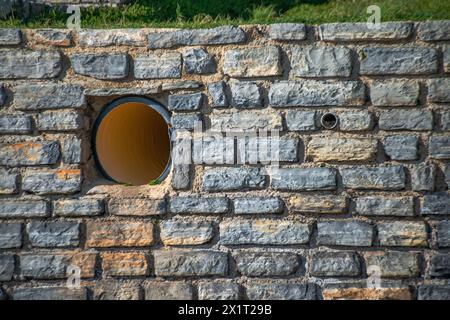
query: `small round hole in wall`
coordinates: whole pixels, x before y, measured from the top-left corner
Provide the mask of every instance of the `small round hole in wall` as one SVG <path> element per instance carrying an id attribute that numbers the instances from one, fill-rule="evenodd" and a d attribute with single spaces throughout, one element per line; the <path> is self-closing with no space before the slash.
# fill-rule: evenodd
<path id="1" fill-rule="evenodd" d="M 123 97 L 112 102 L 102 110 L 95 123 L 92 139 L 94 157 L 98 168 L 105 177 L 116 182 L 134 185 L 142 185 L 162 181 L 168 174 L 170 167 L 170 114 L 162 105 L 150 99 L 142 97 Z"/>
<path id="2" fill-rule="evenodd" d="M 321 120 L 321 125 L 326 129 L 332 129 L 336 127 L 338 122 L 338 118 L 336 114 L 332 113 L 326 113 L 322 115 Z"/>

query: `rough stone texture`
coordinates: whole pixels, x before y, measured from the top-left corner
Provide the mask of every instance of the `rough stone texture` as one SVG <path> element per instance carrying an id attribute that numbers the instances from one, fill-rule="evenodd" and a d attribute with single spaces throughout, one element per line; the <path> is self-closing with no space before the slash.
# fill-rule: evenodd
<path id="1" fill-rule="evenodd" d="M 310 111 L 288 110 L 285 116 L 287 129 L 291 131 L 312 131 L 317 129 L 316 120 L 316 111 Z"/>
<path id="2" fill-rule="evenodd" d="M 148 275 L 148 269 L 149 269 L 146 255 L 142 253 L 128 252 L 124 253 L 118 252 L 110 252 L 101 254 L 102 260 L 102 264 L 103 272 L 111 276 L 143 276 Z"/>
<path id="3" fill-rule="evenodd" d="M 102 199 L 90 198 L 85 198 L 58 200 L 53 202 L 53 213 L 59 216 L 75 217 L 92 216 L 96 216 L 101 215 L 104 211 L 104 207 Z"/>
<path id="4" fill-rule="evenodd" d="M 438 246 L 443 248 L 448 247 L 450 247 L 450 221 L 441 221 L 438 223 L 437 232 L 437 240 Z"/>
<path id="5" fill-rule="evenodd" d="M 15 289 L 12 295 L 12 300 L 40 300 L 45 301 L 52 300 L 56 301 L 61 300 L 87 300 L 87 293 L 86 288 L 75 288 L 75 289 L 63 287 L 35 287 L 31 288 L 19 288 Z"/>
<path id="6" fill-rule="evenodd" d="M 352 287 L 348 288 L 333 288 L 329 289 L 327 288 L 322 291 L 323 297 L 326 300 L 412 300 L 413 296 L 409 287 L 377 288 L 355 288 Z"/>
<path id="7" fill-rule="evenodd" d="M 253 108 L 262 108 L 263 104 L 261 93 L 261 90 L 258 84 L 254 82 L 235 81 L 230 84 L 231 90 L 231 106 L 238 108 L 246 109 Z"/>
<path id="8" fill-rule="evenodd" d="M 43 165 L 54 164 L 60 159 L 60 148 L 58 142 L 54 141 L 43 141 L 41 142 L 25 142 L 10 144 L 0 144 L 0 165 L 13 166 L 22 166 Z"/>
<path id="9" fill-rule="evenodd" d="M 203 96 L 201 93 L 194 93 L 191 94 L 170 95 L 168 101 L 168 106 L 169 110 L 176 111 L 194 111 L 199 110 L 202 104 Z"/>
<path id="10" fill-rule="evenodd" d="M 446 135 L 444 136 L 434 136 L 430 137 L 429 142 L 429 153 L 431 158 L 438 159 L 450 159 L 450 136 Z"/>
<path id="11" fill-rule="evenodd" d="M 188 214 L 192 213 L 201 214 L 217 214 L 224 213 L 228 212 L 229 208 L 229 202 L 227 198 L 210 198 L 188 197 L 176 197 L 170 199 L 170 212 L 176 214 Z"/>
<path id="12" fill-rule="evenodd" d="M 223 71 L 226 74 L 232 77 L 249 77 L 272 76 L 276 76 L 282 73 L 279 48 L 275 46 L 265 46 L 263 47 L 255 47 L 251 48 L 230 50 L 226 51 L 224 56 Z"/>
<path id="13" fill-rule="evenodd" d="M 129 70 L 129 66 L 128 55 L 124 54 L 108 54 L 74 54 L 71 58 L 72 67 L 75 73 L 78 74 L 102 80 L 115 80 L 127 77 Z"/>
<path id="14" fill-rule="evenodd" d="M 44 84 L 32 84 L 20 85 L 16 87 L 16 93 L 14 102 L 16 109 L 25 110 L 38 110 L 64 108 L 81 108 L 85 106 L 86 102 L 84 94 L 84 88 L 78 85 L 46 83 Z"/>
<path id="15" fill-rule="evenodd" d="M 18 192 L 18 185 L 19 175 L 17 174 L 8 173 L 7 171 L 1 170 L 0 171 L 0 194 L 14 194 Z"/>
<path id="16" fill-rule="evenodd" d="M 281 283 L 251 283 L 247 285 L 246 292 L 249 299 L 252 300 L 313 300 L 317 299 L 317 290 L 314 284 Z"/>
<path id="17" fill-rule="evenodd" d="M 427 237 L 427 225 L 423 222 L 409 222 L 396 221 L 392 222 L 381 222 L 377 224 L 378 234 L 379 241 L 381 246 L 425 246 L 428 244 Z"/>
<path id="18" fill-rule="evenodd" d="M 20 44 L 22 39 L 21 30 L 19 29 L 15 29 L 11 28 L 7 29 L 8 28 L 4 28 L 0 29 L 0 45 L 16 45 Z"/>
<path id="19" fill-rule="evenodd" d="M 161 233 L 160 234 L 160 238 L 164 245 L 195 245 L 208 243 L 213 238 L 213 224 L 209 221 L 205 221 L 181 219 L 173 219 L 171 220 L 163 221 L 160 226 Z"/>
<path id="20" fill-rule="evenodd" d="M 395 160 L 415 160 L 419 157 L 418 150 L 418 139 L 416 136 L 404 135 L 397 135 L 393 136 L 387 136 L 384 140 L 384 150 L 388 158 Z"/>
<path id="21" fill-rule="evenodd" d="M 304 24 L 298 23 L 277 23 L 275 24 L 271 24 L 268 31 L 269 38 L 273 40 L 287 41 L 292 40 L 302 40 L 306 39 L 306 28 Z"/>
<path id="22" fill-rule="evenodd" d="M 427 97 L 428 101 L 433 102 L 442 103 L 446 102 L 450 102 L 450 94 L 448 89 L 450 86 L 450 79 L 448 78 L 436 78 L 432 79 L 428 79 L 427 81 L 428 89 L 428 95 Z"/>
<path id="23" fill-rule="evenodd" d="M 358 197 L 356 200 L 355 212 L 361 215 L 372 216 L 414 216 L 414 201 L 413 197 L 400 197 L 390 198 L 382 197 L 371 196 L 367 197 Z"/>
<path id="24" fill-rule="evenodd" d="M 321 245 L 340 246 L 371 246 L 373 239 L 373 228 L 371 224 L 361 221 L 346 221 L 342 220 L 340 221 L 330 221 L 318 222 L 317 226 L 318 232 L 317 239 L 317 243 Z"/>
<path id="25" fill-rule="evenodd" d="M 83 140 L 74 135 L 71 135 L 64 138 L 62 142 L 62 159 L 65 164 L 80 164 L 85 160 L 84 157 L 82 142 Z"/>
<path id="26" fill-rule="evenodd" d="M 48 79 L 57 77 L 62 72 L 62 62 L 60 53 L 57 51 L 42 51 L 40 50 L 32 51 L 17 49 L 0 49 L 0 79 Z"/>
<path id="27" fill-rule="evenodd" d="M 144 285 L 145 297 L 146 300 L 192 300 L 194 295 L 193 288 L 191 284 L 183 282 L 161 282 L 151 281 Z"/>
<path id="28" fill-rule="evenodd" d="M 422 215 L 446 215 L 450 214 L 450 195 L 443 193 L 444 194 L 424 195 L 421 212 Z"/>
<path id="29" fill-rule="evenodd" d="M 22 183 L 23 190 L 33 193 L 40 194 L 68 194 L 75 193 L 81 190 L 82 175 L 80 169 L 57 169 L 59 170 L 37 171 L 28 171 L 24 173 Z"/>
<path id="30" fill-rule="evenodd" d="M 404 80 L 395 80 L 373 81 L 370 86 L 370 95 L 371 101 L 374 106 L 414 106 L 418 104 L 419 94 L 419 83 L 414 80 Z"/>
<path id="31" fill-rule="evenodd" d="M 359 74 L 364 75 L 402 75 L 406 74 L 413 75 L 436 73 L 438 66 L 438 57 L 436 49 L 424 47 L 415 46 L 413 47 L 392 48 L 382 47 L 372 47 L 364 48 L 360 54 L 362 55 Z"/>
<path id="32" fill-rule="evenodd" d="M 206 50 L 199 48 L 201 49 L 187 49 L 183 54 L 183 59 L 184 67 L 185 71 L 189 74 L 206 74 L 215 73 L 216 69 L 216 63 L 214 57 L 208 54 Z"/>
<path id="33" fill-rule="evenodd" d="M 284 204 L 281 198 L 277 197 L 268 198 L 258 197 L 253 198 L 238 198 L 233 200 L 233 206 L 235 214 L 271 214 L 282 213 L 284 208 Z"/>
<path id="34" fill-rule="evenodd" d="M 450 22 L 447 20 L 440 21 L 430 21 L 422 22 L 418 23 L 418 27 L 417 31 L 419 39 L 426 41 L 450 40 L 450 35 L 449 37 L 450 29 Z"/>
<path id="35" fill-rule="evenodd" d="M 227 245 L 260 244 L 260 245 L 269 244 L 278 245 L 301 244 L 309 243 L 310 233 L 310 229 L 309 225 L 297 221 L 283 220 L 255 219 L 235 220 L 226 220 L 220 223 L 220 243 Z"/>
<path id="36" fill-rule="evenodd" d="M 62 29 L 58 30 L 54 29 L 39 29 L 41 30 L 36 30 L 33 36 L 33 41 L 37 44 L 53 46 L 60 47 L 70 47 L 72 40 L 72 36 L 70 30 L 66 30 Z"/>
<path id="37" fill-rule="evenodd" d="M 349 77 L 352 69 L 351 57 L 351 53 L 350 49 L 343 47 L 291 47 L 291 56 L 290 60 L 291 66 L 291 75 L 299 77 Z"/>
<path id="38" fill-rule="evenodd" d="M 75 247 L 79 245 L 80 241 L 80 224 L 72 222 L 46 222 L 34 221 L 26 225 L 26 229 L 28 234 L 29 243 L 34 247 Z"/>
<path id="39" fill-rule="evenodd" d="M 0 115 L 0 134 L 27 134 L 32 132 L 32 126 L 31 117 L 27 115 L 15 114 L 11 114 L 7 115 Z"/>
<path id="40" fill-rule="evenodd" d="M 148 34 L 148 45 L 150 49 L 169 48 L 181 45 L 193 46 L 198 45 L 211 45 L 226 44 L 241 43 L 246 40 L 246 34 L 241 28 L 234 26 L 222 26 L 217 28 L 207 29 L 190 29 L 152 33 Z"/>
<path id="41" fill-rule="evenodd" d="M 310 271 L 311 275 L 319 277 L 328 277 L 345 276 L 349 277 L 356 276 L 360 275 L 361 271 L 361 263 L 359 258 L 357 254 L 353 252 L 318 252 L 312 256 L 311 261 Z"/>
<path id="42" fill-rule="evenodd" d="M 194 129 L 198 124 L 202 125 L 202 119 L 201 115 L 197 114 L 173 114 L 171 118 L 171 122 L 172 128 L 177 129 L 194 130 Z"/>
<path id="43" fill-rule="evenodd" d="M 303 195 L 301 196 L 295 196 L 291 197 L 289 207 L 289 211 L 296 213 L 311 213 L 334 214 L 338 214 L 345 213 L 347 209 L 348 202 L 346 197 L 342 196 L 313 196 Z"/>
<path id="44" fill-rule="evenodd" d="M 82 30 L 78 33 L 79 41 L 80 46 L 87 47 L 95 47 L 118 46 L 144 46 L 147 44 L 145 31 L 140 29 L 130 29 L 98 30 L 93 29 L 89 30 Z"/>
<path id="45" fill-rule="evenodd" d="M 214 131 L 224 132 L 231 131 L 248 131 L 250 132 L 258 130 L 272 130 L 281 129 L 282 125 L 281 119 L 280 115 L 276 114 L 270 114 L 266 113 L 256 114 L 253 112 L 245 111 L 247 112 L 240 112 L 228 114 L 219 114 L 210 116 L 211 122 L 211 129 Z"/>
<path id="46" fill-rule="evenodd" d="M 415 277 L 420 275 L 420 265 L 419 254 L 414 252 L 400 252 L 388 251 L 386 252 L 366 252 L 365 257 L 366 263 L 368 271 L 375 267 L 378 275 L 383 278 L 404 278 Z"/>
<path id="47" fill-rule="evenodd" d="M 319 29 L 319 33 L 321 40 L 328 41 L 363 41 L 374 40 L 378 41 L 383 40 L 399 40 L 408 38 L 412 32 L 412 23 L 406 22 L 391 22 L 381 23 L 378 28 L 369 28 L 367 23 L 329 23 L 320 25 Z"/>
<path id="48" fill-rule="evenodd" d="M 5 254 L 0 254 L 0 281 L 11 281 L 13 277 L 14 273 L 15 264 L 14 261 L 14 257 L 13 255 Z"/>
<path id="49" fill-rule="evenodd" d="M 237 283 L 215 283 L 201 282 L 198 286 L 198 294 L 199 300 L 238 300 L 241 298 L 240 287 Z"/>
<path id="50" fill-rule="evenodd" d="M 19 223 L 0 223 L 0 249 L 7 249 L 20 248 L 22 244 L 22 225 Z"/>
<path id="51" fill-rule="evenodd" d="M 378 143 L 376 139 L 368 138 L 341 138 L 319 137 L 310 140 L 307 146 L 307 156 L 316 162 L 327 161 L 370 161 L 374 159 L 376 155 Z"/>
<path id="52" fill-rule="evenodd" d="M 450 110 L 442 110 L 440 114 L 440 122 L 442 130 L 446 131 L 450 131 Z"/>
<path id="53" fill-rule="evenodd" d="M 241 275 L 253 277 L 258 276 L 258 277 L 265 276 L 287 276 L 294 273 L 299 268 L 299 257 L 292 253 L 274 252 L 255 252 L 243 251 L 233 255 L 238 271 Z"/>
<path id="54" fill-rule="evenodd" d="M 249 168 L 240 167 L 236 168 L 221 168 L 207 169 L 204 174 L 203 179 L 203 189 L 211 192 L 236 190 L 255 189 L 262 189 L 265 185 L 265 177 L 260 168 Z"/>
<path id="55" fill-rule="evenodd" d="M 366 189 L 389 190 L 400 190 L 405 188 L 405 172 L 402 166 L 369 167 L 359 166 L 361 167 L 348 167 L 340 170 L 343 184 L 347 189 Z"/>
<path id="56" fill-rule="evenodd" d="M 221 81 L 217 81 L 219 82 L 213 82 L 208 84 L 208 90 L 210 95 L 212 99 L 212 105 L 215 107 L 228 107 L 228 99 L 226 95 L 226 87 L 225 82 Z"/>
<path id="57" fill-rule="evenodd" d="M 283 81 L 274 82 L 269 91 L 269 104 L 273 107 L 317 106 L 357 106 L 362 105 L 365 101 L 365 87 L 361 82 L 357 81 L 314 80 L 292 81 Z"/>
<path id="58" fill-rule="evenodd" d="M 139 286 L 133 283 L 114 281 L 108 280 L 110 281 L 96 283 L 93 289 L 93 300 L 139 300 L 141 295 Z"/>
<path id="59" fill-rule="evenodd" d="M 429 273 L 431 277 L 448 277 L 450 274 L 450 254 L 446 253 L 448 254 L 437 254 L 432 257 L 430 261 L 430 268 Z"/>
<path id="60" fill-rule="evenodd" d="M 2 199 L 2 204 L 0 207 L 0 218 L 17 218 L 40 217 L 44 217 L 48 216 L 49 212 L 49 207 L 47 202 L 42 200 L 26 199 Z"/>
<path id="61" fill-rule="evenodd" d="M 413 166 L 410 172 L 411 172 L 412 190 L 417 191 L 433 191 L 435 187 L 435 178 L 436 172 L 434 164 L 428 162 L 424 162 Z"/>
<path id="62" fill-rule="evenodd" d="M 0 84 L 0 106 L 4 105 L 6 102 L 8 97 L 6 92 L 5 90 L 5 86 L 2 84 Z"/>
<path id="63" fill-rule="evenodd" d="M 418 291 L 418 300 L 450 300 L 450 286 L 448 285 L 420 285 Z"/>
<path id="64" fill-rule="evenodd" d="M 119 216 L 145 216 L 162 215 L 166 213 L 166 203 L 165 199 L 149 198 L 140 197 L 136 198 L 124 198 L 111 198 L 108 202 L 108 213 Z"/>
<path id="65" fill-rule="evenodd" d="M 372 130 L 374 123 L 372 114 L 366 110 L 352 110 L 338 113 L 339 121 L 339 127 L 341 131 L 361 131 Z"/>
<path id="66" fill-rule="evenodd" d="M 410 130 L 417 131 L 432 130 L 433 126 L 433 115 L 431 110 L 415 109 L 393 109 L 389 110 L 383 110 L 379 117 L 379 128 L 382 130 Z"/>
<path id="67" fill-rule="evenodd" d="M 216 251 L 155 251 L 153 252 L 155 267 L 155 274 L 158 276 L 217 276 L 215 275 L 224 276 L 228 274 L 228 257 L 227 253 Z"/>
<path id="68" fill-rule="evenodd" d="M 154 241 L 153 238 L 153 224 L 150 222 L 109 222 L 96 220 L 98 221 L 91 221 L 86 224 L 86 246 L 91 247 L 97 247 L 101 248 L 106 247 L 143 247 L 152 245 Z"/>
<path id="69" fill-rule="evenodd" d="M 272 179 L 271 184 L 272 188 L 279 190 L 293 191 L 298 190 L 308 191 L 319 190 L 332 190 L 336 189 L 336 170 L 329 168 L 281 168 L 272 173 Z"/>
<path id="70" fill-rule="evenodd" d="M 64 110 L 59 111 L 47 111 L 39 114 L 37 120 L 36 126 L 38 130 L 43 131 L 74 131 L 82 129 L 84 125 L 84 121 L 83 117 L 79 112 L 71 110 Z"/>
<path id="71" fill-rule="evenodd" d="M 181 54 L 177 52 L 166 52 L 159 54 L 155 53 L 141 54 L 136 57 L 134 61 L 134 76 L 138 79 L 153 79 L 176 78 L 181 78 Z"/>

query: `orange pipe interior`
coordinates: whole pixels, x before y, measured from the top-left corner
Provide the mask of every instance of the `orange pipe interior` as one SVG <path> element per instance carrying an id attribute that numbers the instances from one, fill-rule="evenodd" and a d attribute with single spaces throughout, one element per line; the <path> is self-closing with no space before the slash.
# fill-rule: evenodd
<path id="1" fill-rule="evenodd" d="M 106 173 L 117 182 L 125 183 L 133 185 L 140 185 L 147 184 L 161 175 L 168 164 L 170 159 L 170 140 L 168 130 L 168 125 L 162 116 L 156 111 L 143 103 L 131 102 L 117 106 L 106 115 L 102 120 L 97 131 L 96 140 L 96 148 L 98 160 Z"/>

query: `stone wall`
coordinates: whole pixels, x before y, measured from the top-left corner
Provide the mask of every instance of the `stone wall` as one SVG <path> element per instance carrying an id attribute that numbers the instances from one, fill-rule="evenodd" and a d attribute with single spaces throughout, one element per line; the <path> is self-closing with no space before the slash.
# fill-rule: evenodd
<path id="1" fill-rule="evenodd" d="M 370 29 L 364 24 L 329 24 L 318 26 L 287 24 L 264 26 L 221 27 L 207 30 L 83 30 L 78 33 L 65 30 L 0 30 L 0 297 L 12 299 L 48 298 L 89 299 L 332 299 L 345 298 L 450 299 L 450 191 L 450 21 L 415 23 L 384 23 L 377 29 Z M 258 152 L 256 164 L 243 163 L 235 150 L 219 160 L 218 156 L 230 137 L 200 141 L 204 147 L 194 164 L 174 165 L 168 178 L 158 185 L 134 186 L 118 185 L 104 179 L 94 165 L 90 143 L 93 120 L 108 102 L 125 95 L 143 95 L 160 102 L 172 112 L 172 126 L 191 138 L 196 119 L 217 132 L 279 130 L 280 165 L 269 167 Z M 336 128 L 326 131 L 319 122 L 325 112 L 334 112 L 340 120 Z M 80 287 L 68 287 L 76 274 L 78 269 L 81 280 Z"/>

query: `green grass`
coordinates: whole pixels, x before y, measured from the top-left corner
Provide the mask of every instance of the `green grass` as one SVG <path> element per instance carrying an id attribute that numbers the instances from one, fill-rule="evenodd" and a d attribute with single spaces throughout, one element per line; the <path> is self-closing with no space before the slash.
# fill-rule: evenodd
<path id="1" fill-rule="evenodd" d="M 450 0 L 444 0 L 300 0 L 157 0 L 137 0 L 132 4 L 119 8 L 104 7 L 82 9 L 81 21 L 84 28 L 101 28 L 174 27 L 194 28 L 207 27 L 229 24 L 267 24 L 277 22 L 301 22 L 311 24 L 318 24 L 328 22 L 355 22 L 367 20 L 367 6 L 375 4 L 381 7 L 381 21 L 416 20 L 429 20 L 450 19 Z M 68 14 L 52 10 L 46 10 L 40 14 L 24 20 L 15 13 L 6 19 L 0 21 L 0 27 L 24 27 L 28 28 L 57 27 L 65 28 Z"/>

